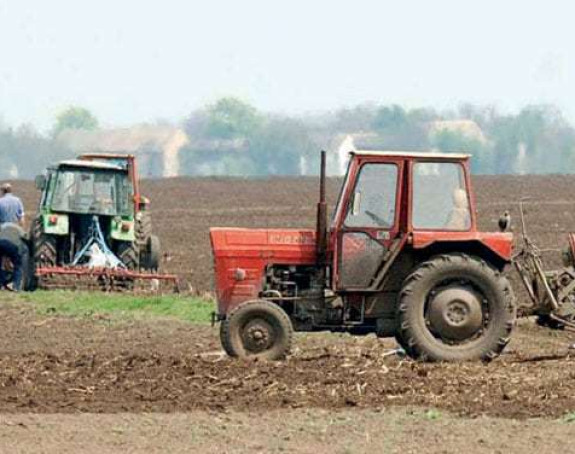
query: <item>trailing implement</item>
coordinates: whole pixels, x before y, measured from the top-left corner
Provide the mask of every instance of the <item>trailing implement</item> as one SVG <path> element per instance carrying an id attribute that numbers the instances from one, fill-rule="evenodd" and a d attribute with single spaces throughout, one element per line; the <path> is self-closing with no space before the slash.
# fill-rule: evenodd
<path id="1" fill-rule="evenodd" d="M 571 233 L 568 236 L 568 248 L 562 252 L 563 267 L 558 269 L 546 270 L 543 264 L 543 251 L 532 241 L 527 232 L 525 218 L 524 199 L 520 203 L 521 238 L 523 246 L 514 254 L 513 263 L 520 277 L 529 298 L 528 302 L 519 307 L 523 315 L 538 315 L 538 323 L 543 326 L 547 326 L 554 329 L 564 329 L 575 330 L 575 234 Z"/>
<path id="2" fill-rule="evenodd" d="M 173 289 L 177 284 L 175 276 L 158 273 L 160 258 L 160 242 L 152 232 L 149 201 L 140 194 L 135 158 L 131 155 L 113 154 L 85 154 L 74 160 L 63 161 L 47 169 L 47 173 L 36 178 L 36 186 L 42 191 L 38 212 L 30 228 L 31 258 L 31 288 L 53 288 L 119 290 L 160 290 L 166 287 Z"/>

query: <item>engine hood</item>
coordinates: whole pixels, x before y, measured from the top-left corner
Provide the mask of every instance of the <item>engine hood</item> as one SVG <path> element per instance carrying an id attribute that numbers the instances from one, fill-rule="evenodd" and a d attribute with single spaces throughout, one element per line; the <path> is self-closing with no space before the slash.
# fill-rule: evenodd
<path id="1" fill-rule="evenodd" d="M 314 230 L 296 229 L 253 229 L 231 228 L 211 228 L 210 233 L 211 243 L 215 257 L 225 256 L 230 257 L 234 256 L 239 257 L 282 258 L 299 263 L 313 263 L 315 259 L 315 248 L 316 243 Z"/>
<path id="2" fill-rule="evenodd" d="M 211 228 L 210 237 L 214 259 L 215 275 L 215 286 L 219 313 L 224 314 L 228 312 L 229 308 L 242 302 L 257 298 L 262 289 L 263 280 L 268 264 L 299 265 L 312 265 L 316 262 L 315 235 L 315 230 L 289 229 L 253 229 L 231 228 Z"/>

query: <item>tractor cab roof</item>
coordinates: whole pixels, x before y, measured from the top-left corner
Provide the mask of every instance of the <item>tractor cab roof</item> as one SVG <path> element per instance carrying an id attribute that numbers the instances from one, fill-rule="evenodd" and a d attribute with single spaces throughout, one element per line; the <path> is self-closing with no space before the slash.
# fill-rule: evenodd
<path id="1" fill-rule="evenodd" d="M 437 161 L 461 161 L 469 159 L 471 155 L 462 153 L 443 153 L 430 151 L 422 152 L 393 151 L 356 150 L 349 154 L 360 157 L 393 157 L 411 159 L 423 159 Z"/>
<path id="2" fill-rule="evenodd" d="M 52 167 L 53 169 L 68 168 L 89 169 L 98 170 L 110 170 L 126 172 L 126 168 L 120 165 L 112 163 L 99 161 L 95 161 L 72 159 L 74 160 L 68 160 L 62 161 Z"/>

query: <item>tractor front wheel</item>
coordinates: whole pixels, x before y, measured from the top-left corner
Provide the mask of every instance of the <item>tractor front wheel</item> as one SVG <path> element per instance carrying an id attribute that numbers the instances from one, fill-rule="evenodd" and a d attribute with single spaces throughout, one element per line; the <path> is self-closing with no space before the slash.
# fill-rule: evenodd
<path id="1" fill-rule="evenodd" d="M 490 360 L 498 356 L 510 340 L 510 334 L 515 323 L 516 313 L 513 293 L 508 280 L 483 260 L 462 254 L 447 254 L 434 257 L 420 265 L 405 281 L 400 294 L 397 316 L 398 324 L 397 339 L 408 355 L 417 359 L 432 361 L 462 361 L 479 359 Z"/>
<path id="2" fill-rule="evenodd" d="M 232 357 L 272 360 L 278 360 L 283 358 L 290 352 L 293 335 L 293 327 L 290 319 L 283 309 L 277 305 L 267 301 L 257 300 L 243 303 L 233 310 L 221 324 L 220 329 L 220 335 L 222 346 L 227 354 Z"/>

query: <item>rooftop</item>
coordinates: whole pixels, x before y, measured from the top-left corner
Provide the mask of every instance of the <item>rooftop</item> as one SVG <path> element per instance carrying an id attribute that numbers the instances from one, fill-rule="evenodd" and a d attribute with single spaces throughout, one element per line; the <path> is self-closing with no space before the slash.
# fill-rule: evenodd
<path id="1" fill-rule="evenodd" d="M 56 138 L 75 152 L 115 152 L 119 150 L 130 153 L 136 153 L 144 151 L 155 153 L 160 153 L 176 139 L 187 140 L 187 136 L 183 130 L 171 126 L 153 125 L 138 125 L 133 127 L 98 130 L 64 129 Z"/>

